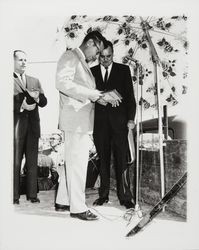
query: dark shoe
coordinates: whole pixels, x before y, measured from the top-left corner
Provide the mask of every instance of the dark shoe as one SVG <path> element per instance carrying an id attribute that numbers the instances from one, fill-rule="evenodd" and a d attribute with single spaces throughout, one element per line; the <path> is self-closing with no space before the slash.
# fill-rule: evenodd
<path id="1" fill-rule="evenodd" d="M 70 206 L 66 205 L 63 205 L 55 203 L 55 210 L 58 212 L 62 212 L 69 211 L 70 210 Z"/>
<path id="2" fill-rule="evenodd" d="M 88 211 L 81 213 L 70 213 L 70 216 L 74 218 L 79 218 L 77 219 L 85 220 L 89 221 L 98 220 L 99 218 L 89 210 Z"/>
<path id="3" fill-rule="evenodd" d="M 120 204 L 124 206 L 128 209 L 133 208 L 135 208 L 135 204 L 131 201 L 120 201 Z"/>
<path id="4" fill-rule="evenodd" d="M 99 206 L 103 205 L 103 204 L 108 202 L 110 200 L 107 198 L 99 198 L 95 200 L 93 204 L 93 205 L 97 205 L 95 206 L 99 205 Z"/>
<path id="5" fill-rule="evenodd" d="M 39 198 L 28 198 L 26 199 L 32 203 L 40 203 L 40 202 Z"/>
<path id="6" fill-rule="evenodd" d="M 15 204 L 19 205 L 19 199 L 14 199 L 13 204 Z"/>

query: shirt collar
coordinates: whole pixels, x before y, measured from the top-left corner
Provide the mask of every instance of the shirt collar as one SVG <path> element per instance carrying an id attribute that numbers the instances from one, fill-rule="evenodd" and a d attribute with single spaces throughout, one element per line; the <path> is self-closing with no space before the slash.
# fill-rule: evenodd
<path id="1" fill-rule="evenodd" d="M 16 74 L 18 78 L 22 78 L 20 77 L 25 75 L 25 73 L 20 74 L 16 72 L 13 73 Z"/>
<path id="2" fill-rule="evenodd" d="M 108 71 L 109 73 L 112 68 L 113 63 L 113 61 L 108 67 Z M 105 67 L 101 64 L 100 63 L 100 67 L 103 72 L 106 70 Z"/>

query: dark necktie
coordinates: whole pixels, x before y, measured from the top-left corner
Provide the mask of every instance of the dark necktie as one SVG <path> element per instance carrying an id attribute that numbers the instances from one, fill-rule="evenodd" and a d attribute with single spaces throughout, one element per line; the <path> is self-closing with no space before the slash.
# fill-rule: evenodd
<path id="1" fill-rule="evenodd" d="M 106 69 L 104 80 L 105 85 L 106 84 L 108 79 L 108 67 L 104 68 Z"/>

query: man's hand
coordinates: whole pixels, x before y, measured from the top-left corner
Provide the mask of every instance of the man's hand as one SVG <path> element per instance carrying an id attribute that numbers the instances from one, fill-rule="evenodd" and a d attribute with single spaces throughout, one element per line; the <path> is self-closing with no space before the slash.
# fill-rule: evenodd
<path id="1" fill-rule="evenodd" d="M 102 97 L 104 101 L 111 104 L 113 108 L 114 107 L 118 107 L 122 101 L 122 97 L 121 96 L 117 91 L 115 88 L 114 90 L 110 91 L 104 93 L 103 97 Z"/>
<path id="2" fill-rule="evenodd" d="M 98 90 L 92 90 L 88 98 L 93 102 L 97 101 L 99 98 L 103 96 L 103 94 Z"/>
<path id="3" fill-rule="evenodd" d="M 127 124 L 128 129 L 134 129 L 135 125 L 135 124 L 133 120 L 129 120 Z"/>
<path id="4" fill-rule="evenodd" d="M 106 106 L 108 104 L 102 97 L 98 99 L 97 102 L 98 103 L 101 105 Z"/>
<path id="5" fill-rule="evenodd" d="M 109 101 L 112 106 L 112 107 L 116 107 L 120 105 L 121 100 L 112 100 L 114 101 Z"/>
<path id="6" fill-rule="evenodd" d="M 22 104 L 21 109 L 25 110 L 30 111 L 34 110 L 36 106 L 36 103 L 32 104 L 27 104 L 26 99 L 26 97 L 25 97 Z"/>
<path id="7" fill-rule="evenodd" d="M 36 89 L 32 88 L 31 91 L 27 89 L 28 94 L 34 99 L 37 100 L 39 97 L 39 92 L 40 94 L 39 90 L 34 90 Z"/>

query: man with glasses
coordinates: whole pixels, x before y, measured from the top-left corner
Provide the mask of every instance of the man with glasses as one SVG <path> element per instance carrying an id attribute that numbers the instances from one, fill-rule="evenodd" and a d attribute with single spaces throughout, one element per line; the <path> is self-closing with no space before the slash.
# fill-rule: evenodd
<path id="1" fill-rule="evenodd" d="M 98 155 L 100 159 L 100 165 L 99 169 L 100 175 L 100 179 L 99 198 L 92 204 L 97 205 L 102 205 L 109 201 L 110 171 L 111 151 L 114 155 L 114 164 L 116 173 L 117 189 L 117 195 L 121 205 L 125 206 L 128 209 L 134 207 L 134 203 L 132 201 L 132 195 L 130 190 L 129 171 L 127 164 L 128 140 L 128 129 L 134 129 L 134 119 L 136 111 L 136 105 L 129 66 L 113 62 L 113 46 L 111 42 L 107 41 L 105 49 L 100 53 L 100 64 L 90 69 L 95 77 L 97 89 L 104 92 L 113 91 L 119 94 L 119 99 L 108 101 L 103 97 L 97 100 L 95 108 L 94 134 L 94 141 Z"/>
<path id="2" fill-rule="evenodd" d="M 59 129 L 63 131 L 65 136 L 65 172 L 60 177 L 55 206 L 55 211 L 70 211 L 70 215 L 71 217 L 89 221 L 98 219 L 98 217 L 90 211 L 85 203 L 85 193 L 87 169 L 88 161 L 89 157 L 90 139 L 89 135 L 92 134 L 94 118 L 94 102 L 102 96 L 101 92 L 95 89 L 95 81 L 87 62 L 91 62 L 96 60 L 97 56 L 104 47 L 105 38 L 97 31 L 92 31 L 86 35 L 80 47 L 73 50 L 66 50 L 58 61 L 56 77 L 56 87 L 59 92 L 60 101 L 59 118 Z"/>

